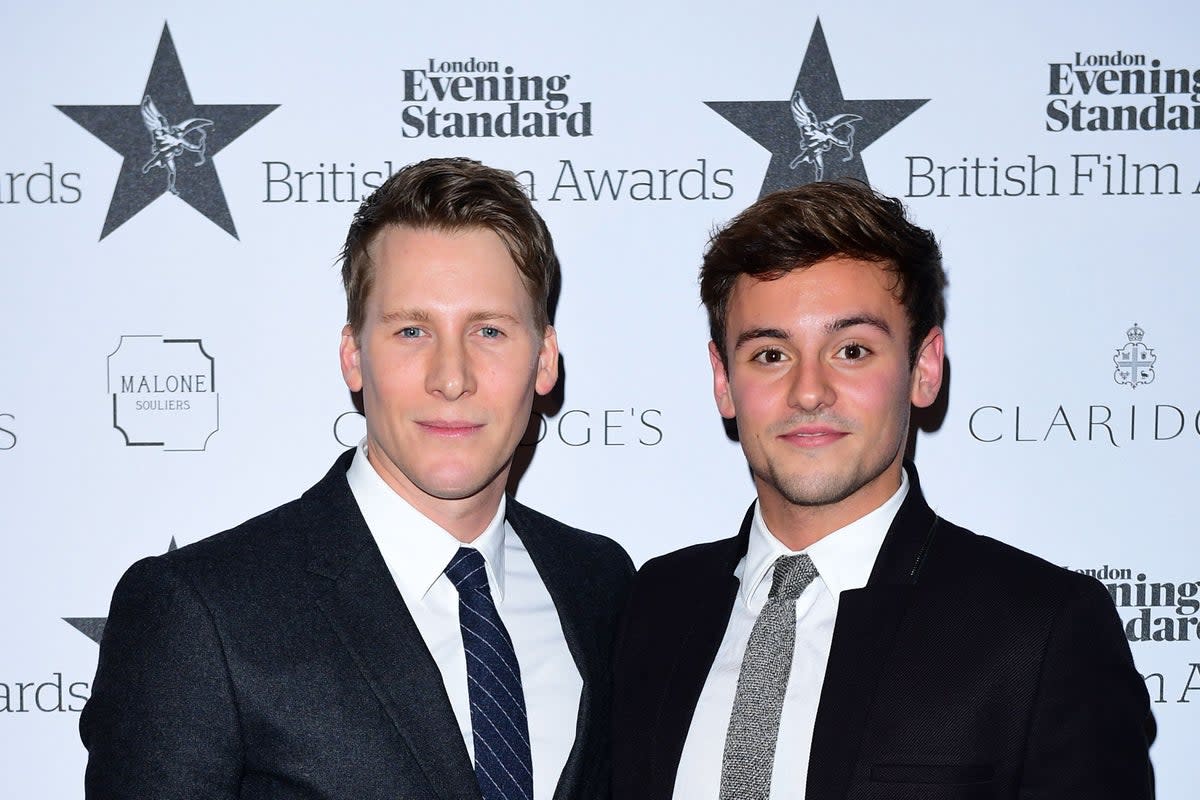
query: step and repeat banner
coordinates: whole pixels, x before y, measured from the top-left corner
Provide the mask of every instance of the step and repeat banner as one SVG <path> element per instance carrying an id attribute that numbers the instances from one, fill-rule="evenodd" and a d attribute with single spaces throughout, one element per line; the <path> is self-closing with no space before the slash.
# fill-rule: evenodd
<path id="1" fill-rule="evenodd" d="M 1200 780 L 1193 735 L 1200 721 L 1200 559 L 1194 510 L 1200 450 L 1200 340 L 1196 327 L 1196 213 L 1200 205 L 1200 5 L 1180 2 L 1015 2 L 984 10 L 948 0 L 808 2 L 417 3 L 266 4 L 214 2 L 7 4 L 0 13 L 5 68 L 0 73 L 0 544 L 0 795 L 7 798 L 81 798 L 85 754 L 77 734 L 113 586 L 132 561 L 198 540 L 298 495 L 365 431 L 337 368 L 344 303 L 335 257 L 357 203 L 398 167 L 430 156 L 465 155 L 516 171 L 553 231 L 565 274 L 556 318 L 565 366 L 558 404 L 533 420 L 520 452 L 519 499 L 559 518 L 620 540 L 637 562 L 689 543 L 732 535 L 753 493 L 743 460 L 714 407 L 696 270 L 709 233 L 769 189 L 853 175 L 906 202 L 917 222 L 939 234 L 950 279 L 945 413 L 917 436 L 916 457 L 929 500 L 942 516 L 1102 580 L 1114 595 L 1158 726 L 1152 752 L 1160 799 L 1191 799 Z"/>

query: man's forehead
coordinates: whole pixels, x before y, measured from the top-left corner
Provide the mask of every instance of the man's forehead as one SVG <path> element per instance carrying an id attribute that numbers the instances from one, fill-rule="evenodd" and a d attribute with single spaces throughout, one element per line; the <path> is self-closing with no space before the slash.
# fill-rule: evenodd
<path id="1" fill-rule="evenodd" d="M 889 336 L 903 336 L 910 323 L 907 310 L 903 303 L 897 273 L 885 263 L 845 258 L 825 259 L 813 265 L 760 276 L 744 274 L 739 276 L 734 286 L 727 309 L 727 341 L 739 343 L 755 337 L 755 330 L 775 330 L 783 339 L 801 331 L 811 332 L 814 328 L 828 334 L 860 325 L 872 327 Z"/>
<path id="2" fill-rule="evenodd" d="M 365 249 L 368 256 L 373 260 L 385 243 L 393 243 L 398 240 L 407 241 L 414 237 L 431 237 L 432 239 L 449 240 L 461 239 L 474 234 L 493 235 L 503 246 L 504 242 L 502 237 L 490 228 L 482 225 L 468 225 L 454 226 L 429 224 L 421 225 L 405 222 L 390 222 L 379 227 L 367 242 Z"/>
<path id="3" fill-rule="evenodd" d="M 842 294 L 873 298 L 888 294 L 897 305 L 903 306 L 903 283 L 899 271 L 888 261 L 870 261 L 843 256 L 838 256 L 807 265 L 784 267 L 758 275 L 745 273 L 737 277 L 730 295 L 732 301 L 742 296 L 763 294 L 758 289 L 765 287 L 769 289 L 775 284 L 794 288 L 788 298 L 796 305 L 812 304 L 818 296 L 825 297 L 835 292 Z"/>

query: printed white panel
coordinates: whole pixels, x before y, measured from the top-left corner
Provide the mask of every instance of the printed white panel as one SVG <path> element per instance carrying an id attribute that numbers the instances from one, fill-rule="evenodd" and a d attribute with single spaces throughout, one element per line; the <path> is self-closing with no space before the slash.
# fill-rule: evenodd
<path id="1" fill-rule="evenodd" d="M 906 201 L 917 222 L 939 234 L 949 276 L 948 381 L 941 410 L 915 442 L 923 486 L 945 517 L 1096 577 L 1110 587 L 1153 701 L 1158 733 L 1152 751 L 1160 800 L 1192 798 L 1200 773 L 1189 743 L 1200 705 L 1200 564 L 1189 507 L 1200 462 L 1200 367 L 1192 299 L 1200 288 L 1192 244 L 1200 185 L 1200 64 L 1194 44 L 1200 7 L 1187 3 L 1011 3 L 982 8 L 947 0 L 808 2 L 522 3 L 289 5 L 213 2 L 8 4 L 0 13 L 5 39 L 0 136 L 0 477 L 6 578 L 0 585 L 0 796 L 79 798 L 85 757 L 75 729 L 95 671 L 98 639 L 116 579 L 136 559 L 195 541 L 300 494 L 364 431 L 336 365 L 344 302 L 335 260 L 356 204 L 396 168 L 432 155 L 465 155 L 517 171 L 553 231 L 564 274 L 556 321 L 565 366 L 560 390 L 532 423 L 518 455 L 518 498 L 567 522 L 616 537 L 638 562 L 683 545 L 732 535 L 753 493 L 744 462 L 714 408 L 696 270 L 709 233 L 768 190 L 824 177 L 857 176 Z"/>

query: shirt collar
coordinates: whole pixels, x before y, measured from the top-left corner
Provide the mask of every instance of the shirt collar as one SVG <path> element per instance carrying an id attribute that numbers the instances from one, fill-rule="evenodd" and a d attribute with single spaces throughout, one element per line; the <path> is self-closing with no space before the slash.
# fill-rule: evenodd
<path id="1" fill-rule="evenodd" d="M 423 600 L 460 547 L 471 547 L 483 554 L 492 593 L 498 602 L 504 599 L 504 558 L 506 497 L 502 496 L 495 514 L 480 536 L 469 544 L 464 544 L 447 531 L 419 512 L 384 481 L 367 458 L 367 445 L 365 437 L 359 444 L 346 475 L 349 485 L 367 524 L 404 599 Z"/>
<path id="2" fill-rule="evenodd" d="M 739 591 L 744 603 L 753 608 L 761 607 L 769 592 L 774 563 L 778 557 L 803 552 L 811 557 L 822 581 L 836 601 L 842 591 L 865 587 L 886 534 L 909 489 L 906 471 L 901 470 L 901 486 L 891 497 L 875 510 L 822 538 L 801 551 L 792 551 L 769 531 L 762 516 L 760 503 L 755 505 L 746 555 L 735 574 L 741 580 Z"/>

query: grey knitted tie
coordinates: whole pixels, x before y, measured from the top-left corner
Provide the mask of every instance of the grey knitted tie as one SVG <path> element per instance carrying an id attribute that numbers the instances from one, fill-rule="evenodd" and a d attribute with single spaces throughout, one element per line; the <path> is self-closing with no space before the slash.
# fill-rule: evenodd
<path id="1" fill-rule="evenodd" d="M 794 602 L 817 576 L 817 570 L 808 555 L 782 556 L 776 560 L 769 598 L 755 621 L 742 662 L 725 743 L 719 800 L 769 800 L 774 757 L 782 708 L 790 675 L 795 641 L 796 611 Z"/>

